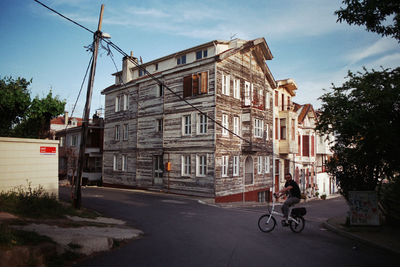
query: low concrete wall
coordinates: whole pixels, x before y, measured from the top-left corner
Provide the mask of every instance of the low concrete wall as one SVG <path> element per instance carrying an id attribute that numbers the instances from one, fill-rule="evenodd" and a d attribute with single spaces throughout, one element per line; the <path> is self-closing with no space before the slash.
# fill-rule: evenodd
<path id="1" fill-rule="evenodd" d="M 35 188 L 40 185 L 45 189 L 45 191 L 58 197 L 58 148 L 59 140 L 53 140 L 30 139 L 18 138 L 10 138 L 0 137 L 0 191 L 8 191 L 20 186 L 27 187 L 30 182 L 32 188 Z"/>

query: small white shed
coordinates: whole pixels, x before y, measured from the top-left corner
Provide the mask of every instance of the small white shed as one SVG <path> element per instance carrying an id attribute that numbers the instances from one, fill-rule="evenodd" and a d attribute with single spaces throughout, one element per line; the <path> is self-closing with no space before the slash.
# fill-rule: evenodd
<path id="1" fill-rule="evenodd" d="M 40 184 L 47 193 L 54 194 L 58 199 L 58 140 L 27 139 L 23 138 L 14 138 L 0 137 L 0 191 L 8 191 L 20 186 L 27 187 L 29 182 L 32 188 L 37 188 Z"/>

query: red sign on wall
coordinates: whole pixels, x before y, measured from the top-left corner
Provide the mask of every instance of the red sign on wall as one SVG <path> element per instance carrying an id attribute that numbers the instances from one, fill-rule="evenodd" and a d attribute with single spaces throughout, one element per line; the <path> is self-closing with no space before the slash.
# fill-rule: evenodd
<path id="1" fill-rule="evenodd" d="M 56 147 L 52 147 L 42 146 L 40 148 L 40 154 L 49 155 L 55 155 L 56 153 Z"/>

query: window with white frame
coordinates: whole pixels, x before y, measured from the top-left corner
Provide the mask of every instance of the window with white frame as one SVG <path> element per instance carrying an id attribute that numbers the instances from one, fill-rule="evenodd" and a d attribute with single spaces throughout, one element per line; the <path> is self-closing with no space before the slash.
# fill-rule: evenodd
<path id="1" fill-rule="evenodd" d="M 263 120 L 258 119 L 254 119 L 254 136 L 257 137 L 262 138 L 263 136 Z"/>
<path id="2" fill-rule="evenodd" d="M 238 135 L 240 135 L 240 118 L 238 116 L 234 116 L 233 119 L 233 132 Z"/>
<path id="3" fill-rule="evenodd" d="M 245 97 L 244 101 L 244 105 L 246 106 L 250 106 L 251 102 L 251 86 L 249 82 L 245 81 L 245 88 L 244 97 Z"/>
<path id="4" fill-rule="evenodd" d="M 78 144 L 78 136 L 76 135 L 72 135 L 71 138 L 71 146 L 77 146 Z"/>
<path id="5" fill-rule="evenodd" d="M 197 155 L 196 160 L 196 165 L 197 167 L 196 172 L 196 176 L 206 176 L 207 168 L 207 156 L 205 155 Z"/>
<path id="6" fill-rule="evenodd" d="M 177 65 L 186 64 L 186 54 L 184 55 L 182 55 L 177 58 Z"/>
<path id="7" fill-rule="evenodd" d="M 129 108 L 129 96 L 128 94 L 124 94 L 123 97 L 123 110 L 128 110 Z"/>
<path id="8" fill-rule="evenodd" d="M 191 172 L 191 156 L 189 155 L 186 155 L 182 156 L 182 168 L 181 166 L 182 172 L 181 170 L 182 176 L 190 176 Z"/>
<path id="9" fill-rule="evenodd" d="M 126 171 L 127 169 L 127 157 L 126 155 L 122 155 L 121 160 L 121 169 L 122 171 Z"/>
<path id="10" fill-rule="evenodd" d="M 62 147 L 65 145 L 65 138 L 63 135 L 61 138 L 60 136 L 60 141 L 59 146 Z"/>
<path id="11" fill-rule="evenodd" d="M 226 114 L 222 114 L 222 127 L 223 125 L 222 131 L 222 135 L 224 136 L 228 136 L 229 134 L 228 130 L 227 130 L 229 127 L 228 115 Z"/>
<path id="12" fill-rule="evenodd" d="M 192 132 L 191 127 L 191 115 L 185 115 L 187 116 L 183 116 L 183 135 L 191 135 Z"/>
<path id="13" fill-rule="evenodd" d="M 120 96 L 116 96 L 115 99 L 115 112 L 119 112 L 120 110 Z"/>
<path id="14" fill-rule="evenodd" d="M 239 161 L 240 157 L 238 156 L 234 156 L 233 159 L 233 167 L 232 165 L 233 171 L 233 176 L 239 176 Z"/>
<path id="15" fill-rule="evenodd" d="M 240 96 L 240 79 L 234 79 L 233 82 L 233 97 L 237 99 L 238 99 L 242 98 Z"/>
<path id="16" fill-rule="evenodd" d="M 222 156 L 221 169 L 221 173 L 222 177 L 227 177 L 228 175 L 229 156 L 225 155 L 226 156 Z"/>
<path id="17" fill-rule="evenodd" d="M 157 132 L 161 132 L 159 133 L 163 132 L 163 119 L 157 119 Z"/>
<path id="18" fill-rule="evenodd" d="M 258 103 L 256 104 L 261 105 L 263 104 L 263 90 L 259 90 L 258 93 Z"/>
<path id="19" fill-rule="evenodd" d="M 198 133 L 201 134 L 206 134 L 207 132 L 207 118 L 206 114 L 199 114 L 198 117 Z"/>
<path id="20" fill-rule="evenodd" d="M 115 127 L 114 134 L 114 140 L 119 141 L 120 139 L 120 125 L 116 125 Z"/>
<path id="21" fill-rule="evenodd" d="M 270 158 L 269 156 L 265 156 L 265 164 L 264 162 L 265 168 L 265 173 L 269 173 L 270 171 Z"/>
<path id="22" fill-rule="evenodd" d="M 262 156 L 258 156 L 258 163 L 257 170 L 258 174 L 262 174 L 263 168 L 263 164 L 262 166 L 263 162 L 263 158 Z"/>
<path id="23" fill-rule="evenodd" d="M 113 169 L 114 171 L 118 170 L 118 168 L 117 155 L 113 155 Z"/>
<path id="24" fill-rule="evenodd" d="M 159 155 L 153 157 L 153 166 L 154 172 L 153 174 L 155 178 L 162 178 L 163 176 L 163 156 Z"/>
<path id="25" fill-rule="evenodd" d="M 207 49 L 202 50 L 198 51 L 196 53 L 196 60 L 203 59 L 201 58 L 206 58 L 208 53 L 207 54 Z"/>
<path id="26" fill-rule="evenodd" d="M 164 93 L 164 89 L 162 84 L 158 84 L 156 88 L 157 90 L 157 95 L 158 97 L 162 97 Z"/>
<path id="27" fill-rule="evenodd" d="M 129 131 L 128 124 L 124 124 L 123 127 L 123 140 L 128 140 Z"/>
<path id="28" fill-rule="evenodd" d="M 266 92 L 265 103 L 265 105 L 266 109 L 270 109 L 270 93 L 268 92 Z"/>
<path id="29" fill-rule="evenodd" d="M 230 94 L 230 76 L 228 75 L 222 75 L 222 94 L 229 96 Z"/>

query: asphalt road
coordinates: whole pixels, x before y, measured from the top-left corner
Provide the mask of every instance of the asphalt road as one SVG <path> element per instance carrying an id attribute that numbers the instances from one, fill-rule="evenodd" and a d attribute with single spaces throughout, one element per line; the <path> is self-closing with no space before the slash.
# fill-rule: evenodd
<path id="1" fill-rule="evenodd" d="M 395 261 L 398 257 L 385 251 L 361 244 L 328 231 L 320 223 L 330 217 L 346 214 L 346 205 L 343 199 L 339 198 L 322 201 L 311 201 L 301 205 L 307 207 L 306 226 L 302 233 L 296 234 L 278 224 L 272 233 L 263 233 L 258 230 L 257 223 L 259 216 L 264 213 L 266 207 L 224 208 L 202 204 L 194 198 L 147 192 L 106 188 L 89 187 L 82 190 L 83 206 L 100 212 L 107 216 L 127 221 L 129 225 L 141 230 L 146 234 L 140 239 L 131 241 L 123 247 L 91 257 L 80 262 L 75 266 L 239 266 L 386 266 L 398 266 Z M 69 188 L 60 188 L 60 197 L 66 199 L 70 196 Z"/>

